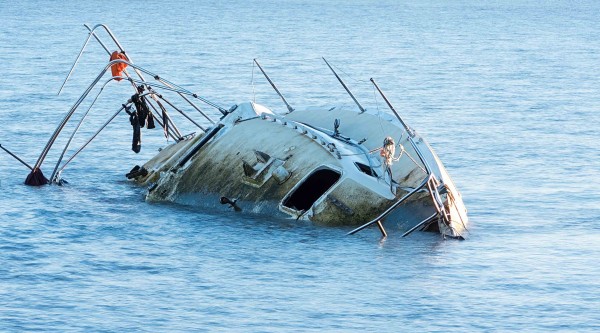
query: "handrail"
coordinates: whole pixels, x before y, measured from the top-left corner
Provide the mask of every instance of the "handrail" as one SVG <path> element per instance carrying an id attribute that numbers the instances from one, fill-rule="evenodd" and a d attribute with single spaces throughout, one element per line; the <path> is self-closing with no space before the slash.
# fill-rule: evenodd
<path id="1" fill-rule="evenodd" d="M 425 219 L 410 229 L 404 233 L 401 237 L 405 237 L 407 236 L 422 226 L 426 223 L 430 221 L 438 215 L 438 213 L 434 213 L 429 217 Z"/>
<path id="2" fill-rule="evenodd" d="M 196 122 L 182 111 L 166 99 L 161 95 L 160 94 L 156 94 L 158 97 L 159 98 L 168 104 L 174 109 L 177 111 L 183 116 L 199 128 L 204 132 L 206 132 L 206 129 L 202 126 Z"/>
<path id="3" fill-rule="evenodd" d="M 213 124 L 217 123 L 206 114 L 197 106 L 184 95 L 182 93 L 178 92 L 177 92 L 181 98 L 185 100 L 187 102 L 202 115 L 210 122 Z M 156 76 L 155 79 L 160 82 L 167 86 L 172 88 L 172 86 L 167 82 L 169 81 L 164 80 L 160 77 Z"/>
<path id="4" fill-rule="evenodd" d="M 50 178 L 50 181 L 53 181 L 54 177 L 67 149 L 69 146 L 73 138 L 78 131 L 83 122 L 86 118 L 89 113 L 97 100 L 103 91 L 103 90 L 108 83 L 112 82 L 116 78 L 111 78 L 105 82 L 87 110 L 81 118 L 73 131 L 66 144 L 55 166 Z"/>
<path id="5" fill-rule="evenodd" d="M 351 235 L 356 233 L 356 232 L 360 231 L 369 226 L 376 223 L 385 217 L 411 196 L 415 193 L 423 188 L 431 179 L 432 175 L 428 175 L 420 185 L 408 193 L 392 205 L 381 214 L 377 217 L 369 222 L 347 233 L 347 235 Z"/>
<path id="6" fill-rule="evenodd" d="M 168 113 L 162 104 L 158 99 L 154 93 L 150 95 L 152 100 L 146 99 L 148 105 L 156 112 L 157 116 L 159 113 L 152 101 L 156 102 L 161 109 L 161 111 L 166 117 L 165 124 L 161 124 L 157 117 L 155 120 L 157 120 L 161 126 L 161 127 L 166 128 L 168 135 L 170 135 L 173 140 L 178 141 L 183 137 L 180 131 L 172 120 Z M 177 137 L 174 136 L 177 135 Z"/>
<path id="7" fill-rule="evenodd" d="M 130 66 L 135 69 L 138 69 L 142 72 L 155 77 L 157 75 L 141 67 L 123 59 L 116 59 L 109 62 L 100 73 L 96 79 L 88 87 L 73 106 L 63 120 L 46 145 L 34 168 L 39 168 L 46 156 L 54 141 L 74 112 L 87 96 L 89 93 L 109 68 L 113 65 L 121 63 Z M 155 84 L 130 78 L 131 81 L 143 84 L 192 96 L 224 112 L 226 112 L 223 108 L 205 99 L 190 91 L 168 81 L 163 79 L 167 83 L 174 86 L 175 88 L 167 87 L 169 86 Z"/>
<path id="8" fill-rule="evenodd" d="M 125 51 L 112 32 L 107 26 L 103 24 L 99 24 L 95 26 L 91 29 L 86 23 L 84 25 L 102 46 L 106 50 L 109 55 L 111 53 L 108 49 L 101 41 L 94 32 L 95 29 L 99 27 L 103 27 L 120 50 L 121 52 L 125 53 Z M 192 102 L 184 96 L 181 92 L 177 92 L 180 96 L 212 123 L 214 124 L 215 122 L 203 112 Z M 152 75 L 154 79 L 168 86 L 182 88 L 166 80 L 161 79 L 160 76 L 148 73 L 146 74 Z M 134 67 L 134 69 L 142 81 L 147 84 L 147 82 L 137 68 Z M 215 105 L 211 105 L 205 101 L 204 102 L 218 109 L 222 112 L 225 110 Z M 128 53 L 127 56 L 130 62 L 133 62 Z"/>
<path id="9" fill-rule="evenodd" d="M 109 62 L 96 78 L 93 81 L 79 98 L 74 104 L 69 111 L 62 120 L 58 127 L 55 130 L 50 139 L 47 143 L 34 166 L 34 169 L 38 169 L 47 155 L 54 142 L 70 118 L 78 107 L 85 99 L 89 93 L 105 74 L 108 68 L 114 64 L 121 63 L 129 63 L 125 61 L 120 59 Z"/>
<path id="10" fill-rule="evenodd" d="M 78 63 L 81 56 L 86 47 L 89 42 L 91 35 L 86 39 L 86 40 L 83 45 L 71 68 L 68 74 L 62 84 L 57 94 L 58 96 L 61 93 L 68 80 L 72 74 L 75 68 Z"/>
<path id="11" fill-rule="evenodd" d="M 36 162 L 34 166 L 34 170 L 40 168 L 40 167 L 59 134 L 79 106 L 85 99 L 91 91 L 104 75 L 111 66 L 116 64 L 123 63 L 134 68 L 138 68 L 140 67 L 122 59 L 116 59 L 111 61 L 102 69 L 98 75 L 79 98 L 73 105 L 70 109 L 54 132 L 42 151 Z"/>
<path id="12" fill-rule="evenodd" d="M 97 136 L 113 119 L 124 109 L 125 109 L 125 106 L 122 106 L 113 116 L 106 121 L 94 135 L 75 152 L 62 166 L 58 171 L 57 174 L 60 174 L 69 163 Z"/>
<path id="13" fill-rule="evenodd" d="M 118 63 L 122 63 L 132 67 L 138 76 L 140 80 L 136 80 L 129 75 L 126 70 L 124 73 L 128 81 L 137 89 L 136 83 L 146 86 L 150 92 L 152 86 L 176 92 L 195 109 L 201 113 L 208 121 L 214 124 L 215 122 L 209 117 L 197 106 L 183 94 L 190 95 L 219 110 L 222 114 L 226 115 L 227 111 L 223 108 L 167 80 L 161 78 L 157 75 L 139 66 L 133 64 L 131 57 L 127 54 L 127 60 L 117 59 L 109 62 L 92 83 L 84 92 L 71 108 L 54 132 L 42 151 L 35 165 L 34 169 L 40 167 L 60 133 L 64 128 L 76 110 L 109 68 L 113 65 Z M 109 55 L 112 53 L 95 32 L 99 28 L 103 28 L 121 52 L 125 55 L 125 50 L 108 26 L 104 24 L 98 24 L 90 28 L 87 24 L 84 24 L 89 33 L 79 53 L 68 74 L 60 88 L 59 95 L 72 74 L 91 38 L 93 36 Z M 82 117 L 63 150 L 57 163 L 52 173 L 51 180 L 55 177 L 60 163 L 74 136 L 94 104 L 106 84 L 106 82 L 96 97 L 92 105 Z M 144 78 L 142 72 L 151 76 L 164 85 L 154 85 L 147 82 Z M 204 128 L 170 103 L 168 100 L 164 100 L 195 125 L 204 131 Z M 174 124 L 170 121 L 176 132 L 178 132 Z M 113 77 L 110 81 L 121 77 Z"/>
<path id="14" fill-rule="evenodd" d="M 105 24 L 99 24 L 95 25 L 91 30 L 87 24 L 83 25 L 90 31 L 90 35 L 93 35 L 96 40 L 100 43 L 102 44 L 100 41 L 99 37 L 94 33 L 94 30 L 99 27 L 102 27 L 111 38 L 113 41 L 117 46 L 121 52 L 125 54 L 126 53 L 124 49 L 112 32 Z M 139 76 L 142 81 L 146 81 L 145 80 L 142 74 L 135 68 L 134 69 L 134 70 L 138 76 Z M 131 58 L 127 53 L 126 55 L 130 62 L 134 62 Z M 104 46 L 103 46 L 106 51 L 110 54 L 110 51 Z"/>
<path id="15" fill-rule="evenodd" d="M 135 69 L 139 69 L 140 71 L 149 75 L 153 77 L 159 77 L 162 84 L 151 83 L 146 81 L 142 81 L 131 78 L 127 79 L 134 82 L 151 86 L 191 96 L 217 109 L 223 113 L 223 114 L 227 114 L 227 110 L 216 104 L 200 96 L 165 79 L 161 78 L 156 74 L 140 66 L 134 64 L 125 60 L 120 59 L 116 59 L 108 63 L 111 65 L 119 63 L 123 63 L 128 65 Z M 165 84 L 169 84 L 171 86 L 166 86 Z"/>
<path id="16" fill-rule="evenodd" d="M 83 46 L 62 85 L 58 93 L 59 95 L 70 77 L 91 37 L 93 36 L 97 41 L 110 56 L 111 52 L 98 36 L 95 32 L 96 29 L 103 28 L 116 45 L 121 52 L 125 54 L 125 50 L 113 33 L 105 24 L 98 24 L 91 28 L 86 24 L 84 24 L 89 33 Z M 161 78 L 157 75 L 151 72 L 144 70 L 140 67 L 132 66 L 132 67 L 144 85 L 149 85 L 142 74 L 142 72 L 152 76 L 156 80 L 172 88 L 175 87 L 181 90 L 176 92 L 195 109 L 201 113 L 208 121 L 214 124 L 216 122 L 207 115 L 197 106 L 191 101 L 183 95 L 183 88 L 167 80 Z M 219 110 L 224 116 L 227 112 L 227 110 L 193 93 L 188 93 L 191 95 L 209 105 Z M 133 65 L 133 61 L 129 54 L 127 54 L 129 65 Z M 129 74 L 125 70 L 124 72 L 128 79 L 133 83 Z"/>
<path id="17" fill-rule="evenodd" d="M 451 220 L 438 190 L 439 182 L 436 178 L 433 178 L 430 184 L 428 184 L 430 195 L 431 193 L 432 200 L 438 212 L 443 218 L 445 223 L 449 225 Z"/>

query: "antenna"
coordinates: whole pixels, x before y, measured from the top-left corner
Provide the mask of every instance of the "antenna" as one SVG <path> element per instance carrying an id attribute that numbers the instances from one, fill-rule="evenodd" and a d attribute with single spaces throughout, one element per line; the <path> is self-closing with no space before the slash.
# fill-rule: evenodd
<path id="1" fill-rule="evenodd" d="M 338 80 L 346 91 L 358 106 L 361 112 L 359 113 L 362 113 L 366 111 L 357 100 L 343 81 L 324 57 L 322 58 L 329 68 L 333 73 Z"/>
<path id="2" fill-rule="evenodd" d="M 287 107 L 289 113 L 293 112 L 294 110 L 286 100 L 275 85 L 270 78 L 266 73 L 258 62 L 256 58 L 252 60 L 256 63 L 256 64 L 260 70 L 266 78 L 270 84 L 283 101 Z"/>

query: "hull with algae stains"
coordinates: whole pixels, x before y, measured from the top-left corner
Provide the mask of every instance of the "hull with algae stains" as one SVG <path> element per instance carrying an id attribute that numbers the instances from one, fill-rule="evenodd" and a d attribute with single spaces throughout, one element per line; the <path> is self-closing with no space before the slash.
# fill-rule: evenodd
<path id="1" fill-rule="evenodd" d="M 253 103 L 244 103 L 228 114 L 203 135 L 171 144 L 142 166 L 148 173 L 134 178 L 137 183 L 150 186 L 146 200 L 175 202 L 204 207 L 234 207 L 241 211 L 307 220 L 323 225 L 340 225 L 357 226 L 378 218 L 401 198 L 411 194 L 403 203 L 381 218 L 381 223 L 393 226 L 401 231 L 407 231 L 421 223 L 420 230 L 436 230 L 447 236 L 461 237 L 468 221 L 462 199 L 440 161 L 428 145 L 417 135 L 411 138 L 415 144 L 414 148 L 409 142 L 409 134 L 392 118 L 340 109 L 295 111 L 284 116 L 276 115 L 263 106 Z M 397 146 L 402 148 L 388 173 L 378 154 L 381 143 L 389 134 L 399 138 Z M 435 192 L 439 195 L 437 208 L 428 183 L 423 186 L 428 176 L 415 148 L 419 150 L 437 180 Z M 336 118 L 340 128 L 333 129 Z"/>

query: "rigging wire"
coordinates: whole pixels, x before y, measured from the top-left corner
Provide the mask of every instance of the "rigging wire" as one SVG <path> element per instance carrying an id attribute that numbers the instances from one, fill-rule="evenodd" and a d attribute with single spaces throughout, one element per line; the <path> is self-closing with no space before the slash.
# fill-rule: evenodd
<path id="1" fill-rule="evenodd" d="M 276 62 L 282 62 L 287 63 L 291 62 L 302 63 L 314 62 L 316 60 L 318 61 L 322 59 L 319 57 L 310 58 L 298 59 L 289 59 L 271 58 L 267 58 L 269 57 L 262 58 L 262 57 L 259 59 L 263 60 L 267 60 L 271 63 Z"/>
<path id="2" fill-rule="evenodd" d="M 256 103 L 256 93 L 255 89 L 254 78 L 255 62 L 253 60 L 252 63 L 252 69 L 251 82 L 253 97 L 253 103 Z"/>
<path id="3" fill-rule="evenodd" d="M 383 135 L 385 135 L 383 127 L 381 120 L 381 111 L 379 108 L 377 96 L 377 94 L 374 86 L 372 86 L 373 90 L 374 98 L 377 110 L 377 114 L 380 127 L 382 136 Z"/>
<path id="4" fill-rule="evenodd" d="M 367 83 L 368 85 L 369 81 L 367 80 L 363 80 L 357 79 L 353 77 L 349 74 L 339 67 L 335 65 L 332 66 L 334 67 L 338 70 L 344 74 L 350 79 L 356 82 L 363 83 Z"/>

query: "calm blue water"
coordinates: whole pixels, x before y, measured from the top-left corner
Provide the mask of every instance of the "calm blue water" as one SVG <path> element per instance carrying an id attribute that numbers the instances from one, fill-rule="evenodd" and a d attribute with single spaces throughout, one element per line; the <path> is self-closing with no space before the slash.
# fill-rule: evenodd
<path id="1" fill-rule="evenodd" d="M 162 1 L 108 2 L 0 1 L 0 143 L 33 164 L 56 124 L 109 59 L 98 45 L 92 43 L 61 96 L 55 95 L 86 36 L 82 24 L 107 23 L 136 62 L 224 106 L 252 99 L 282 111 L 284 106 L 251 64 L 258 57 L 294 107 L 353 104 L 318 57 L 324 56 L 343 71 L 346 81 L 367 108 L 385 110 L 381 100 L 376 100 L 367 79 L 374 76 L 408 123 L 426 137 L 443 160 L 462 193 L 472 222 L 468 241 L 443 240 L 437 234 L 417 233 L 401 240 L 390 225 L 390 238 L 381 244 L 374 228 L 347 238 L 347 228 L 327 228 L 235 213 L 224 214 L 168 204 L 144 203 L 143 190 L 125 181 L 124 175 L 133 165 L 143 163 L 166 143 L 159 132 L 145 132 L 141 154 L 131 153 L 129 120 L 122 115 L 62 174 L 71 185 L 33 188 L 22 185 L 28 170 L 0 151 L 0 331 L 89 332 L 280 331 L 407 331 L 600 331 L 600 223 L 600 87 L 600 4 L 593 1 L 492 1 L 423 1 L 298 1 L 182 1 L 172 4 Z M 132 94 L 125 83 L 108 85 L 73 146 L 79 145 Z M 59 152 L 55 148 L 43 168 L 48 176 Z M 194 131 L 179 118 L 183 132 Z"/>

